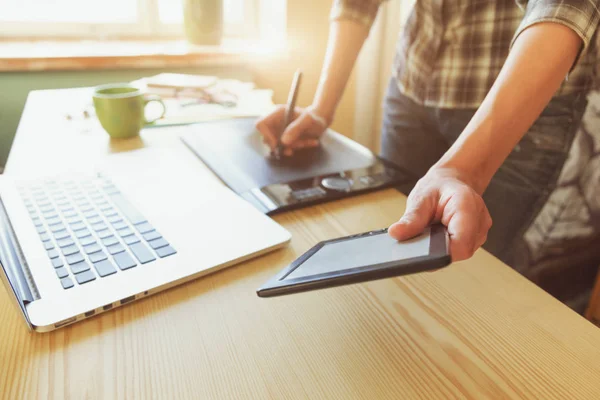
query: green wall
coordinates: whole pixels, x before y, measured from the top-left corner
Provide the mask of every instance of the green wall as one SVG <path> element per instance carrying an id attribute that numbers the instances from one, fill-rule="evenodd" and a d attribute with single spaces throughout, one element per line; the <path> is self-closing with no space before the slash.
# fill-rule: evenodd
<path id="1" fill-rule="evenodd" d="M 21 72 L 0 73 L 0 168 L 5 165 L 10 149 L 25 103 L 28 93 L 33 90 L 93 86 L 105 83 L 129 81 L 163 72 L 179 72 L 183 73 L 216 75 L 221 77 L 251 80 L 251 75 L 248 69 L 242 66 L 222 67 L 209 67 L 184 68 L 164 70 L 154 69 L 83 71 Z"/>

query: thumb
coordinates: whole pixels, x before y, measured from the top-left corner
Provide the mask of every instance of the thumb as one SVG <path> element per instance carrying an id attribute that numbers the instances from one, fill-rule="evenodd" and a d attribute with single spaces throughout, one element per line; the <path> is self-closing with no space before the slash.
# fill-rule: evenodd
<path id="1" fill-rule="evenodd" d="M 398 222 L 394 223 L 389 227 L 388 232 L 392 237 L 400 241 L 409 239 L 422 233 L 424 229 L 428 226 L 433 219 L 435 214 L 435 202 L 428 198 L 414 201 L 409 197 L 405 212 Z"/>

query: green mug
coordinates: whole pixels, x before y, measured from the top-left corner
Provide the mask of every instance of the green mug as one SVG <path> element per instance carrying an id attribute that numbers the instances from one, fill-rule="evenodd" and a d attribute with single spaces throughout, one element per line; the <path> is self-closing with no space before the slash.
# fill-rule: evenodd
<path id="1" fill-rule="evenodd" d="M 113 138 L 128 138 L 137 136 L 144 125 L 149 124 L 163 117 L 166 111 L 165 105 L 159 96 L 144 94 L 139 88 L 127 83 L 118 83 L 114 84 L 102 85 L 95 88 L 93 96 L 93 101 L 97 117 L 105 131 Z M 152 101 L 156 101 L 162 105 L 162 112 L 160 116 L 152 120 L 147 120 L 145 116 L 145 106 Z"/>

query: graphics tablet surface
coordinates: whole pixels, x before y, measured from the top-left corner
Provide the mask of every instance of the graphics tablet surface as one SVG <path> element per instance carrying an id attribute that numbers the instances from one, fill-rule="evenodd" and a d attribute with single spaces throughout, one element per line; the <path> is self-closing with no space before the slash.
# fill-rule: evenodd
<path id="1" fill-rule="evenodd" d="M 315 204 L 416 181 L 409 173 L 372 153 L 369 149 L 334 131 L 328 130 L 321 138 L 321 144 L 317 148 L 299 150 L 291 157 L 287 157 L 277 160 L 270 156 L 271 151 L 263 141 L 262 137 L 254 127 L 256 120 L 252 118 L 242 118 L 193 125 L 182 137 L 183 142 L 230 188 L 262 212 L 269 215 Z"/>

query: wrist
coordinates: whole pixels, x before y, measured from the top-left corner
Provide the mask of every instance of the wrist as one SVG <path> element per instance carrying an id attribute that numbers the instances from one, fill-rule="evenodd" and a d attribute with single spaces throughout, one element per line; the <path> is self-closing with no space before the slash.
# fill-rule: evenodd
<path id="1" fill-rule="evenodd" d="M 335 106 L 326 106 L 315 102 L 306 108 L 316 120 L 327 127 L 329 127 L 333 121 L 335 113 Z"/>
<path id="2" fill-rule="evenodd" d="M 443 156 L 430 170 L 434 173 L 448 174 L 465 183 L 480 195 L 482 195 L 488 185 L 491 178 L 488 180 L 483 172 L 483 168 L 477 168 L 474 164 L 470 164 L 469 162 L 456 157 L 447 157 Z"/>

